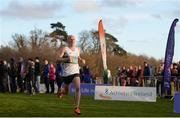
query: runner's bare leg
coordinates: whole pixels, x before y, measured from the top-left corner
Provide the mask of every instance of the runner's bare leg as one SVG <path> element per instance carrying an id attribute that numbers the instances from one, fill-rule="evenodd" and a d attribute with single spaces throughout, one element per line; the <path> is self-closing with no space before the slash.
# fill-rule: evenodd
<path id="1" fill-rule="evenodd" d="M 74 84 L 76 89 L 75 98 L 76 107 L 79 107 L 80 103 L 80 95 L 81 97 L 80 92 L 80 78 L 79 77 L 75 77 L 73 80 Z"/>

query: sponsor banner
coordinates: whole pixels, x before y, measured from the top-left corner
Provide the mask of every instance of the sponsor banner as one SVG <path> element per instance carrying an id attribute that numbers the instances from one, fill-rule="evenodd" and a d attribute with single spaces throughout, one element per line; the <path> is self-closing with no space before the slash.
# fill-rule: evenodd
<path id="1" fill-rule="evenodd" d="M 114 86 L 96 86 L 95 89 L 95 100 L 114 100 L 131 101 L 141 101 L 152 102 L 156 102 L 156 88 L 154 87 L 130 87 Z"/>
<path id="2" fill-rule="evenodd" d="M 83 96 L 94 96 L 95 86 L 95 84 L 81 84 L 80 89 L 82 97 Z M 74 95 L 75 93 L 75 88 L 74 84 L 71 84 L 70 87 L 70 95 Z"/>
<path id="3" fill-rule="evenodd" d="M 82 97 L 83 96 L 94 96 L 95 90 L 95 86 L 98 84 L 94 84 L 82 83 L 80 87 Z M 75 88 L 74 84 L 71 84 L 70 87 L 70 95 L 74 95 L 75 93 Z M 101 84 L 103 85 L 98 85 L 101 86 L 110 86 L 110 84 Z"/>
<path id="4" fill-rule="evenodd" d="M 81 87 L 80 88 L 82 97 L 83 96 L 94 96 L 95 91 L 95 87 L 96 85 L 101 86 L 110 86 L 110 84 L 95 84 L 81 83 Z M 70 95 L 74 95 L 75 93 L 75 88 L 74 84 L 70 84 L 70 91 L 69 89 Z M 46 91 L 45 84 L 40 84 L 40 93 L 45 93 Z M 55 93 L 57 93 L 58 88 L 56 84 L 55 85 Z M 51 90 L 51 88 L 48 89 Z"/>

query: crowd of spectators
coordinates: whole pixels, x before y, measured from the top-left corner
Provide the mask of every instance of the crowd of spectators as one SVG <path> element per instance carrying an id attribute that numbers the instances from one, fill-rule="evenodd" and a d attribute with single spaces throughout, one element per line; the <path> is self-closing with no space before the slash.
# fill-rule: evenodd
<path id="1" fill-rule="evenodd" d="M 16 60 L 12 58 L 10 60 L 6 61 L 0 61 L 0 92 L 8 92 L 15 93 L 19 92 L 22 93 L 26 93 L 32 95 L 36 93 L 40 93 L 40 84 L 44 84 L 46 91 L 44 92 L 49 93 L 55 93 L 55 85 L 57 85 L 59 91 L 62 85 L 62 81 L 61 76 L 63 71 L 62 66 L 62 64 L 57 62 L 55 64 L 50 62 L 46 59 L 42 61 L 40 61 L 38 57 L 37 57 L 33 59 L 29 58 L 28 60 L 24 60 L 21 56 L 18 61 L 14 61 Z M 161 97 L 164 93 L 163 87 L 163 73 L 164 65 L 162 62 L 157 68 L 152 65 L 151 65 L 146 62 L 144 62 L 144 66 L 133 66 L 127 67 L 123 66 L 121 67 L 117 67 L 117 72 L 115 76 L 111 76 L 111 71 L 108 69 L 104 71 L 103 76 L 103 84 L 111 84 L 117 86 L 125 86 L 148 87 L 156 87 L 157 89 L 157 95 Z M 175 90 L 176 91 L 180 91 L 180 62 L 178 63 L 173 63 L 171 67 L 171 91 L 169 91 L 169 94 L 173 95 Z M 80 73 L 81 83 L 96 83 L 96 79 L 95 78 L 91 72 L 90 68 L 86 65 L 86 66 L 80 68 Z"/>
<path id="2" fill-rule="evenodd" d="M 18 92 L 23 93 L 27 93 L 31 95 L 35 94 L 40 92 L 40 85 L 43 84 L 45 85 L 46 93 L 55 93 L 55 85 L 57 85 L 58 89 L 59 90 L 60 90 L 62 83 L 62 81 L 61 76 L 63 71 L 62 66 L 62 64 L 58 62 L 55 64 L 50 62 L 46 59 L 44 59 L 41 63 L 38 57 L 34 59 L 30 58 L 28 60 L 24 60 L 21 56 L 17 62 L 12 57 L 10 60 L 6 61 L 0 61 L 0 92 L 9 92 L 14 93 Z M 85 67 L 80 68 L 81 80 L 82 83 L 93 83 L 92 79 L 92 75 L 88 66 L 83 66 Z"/>

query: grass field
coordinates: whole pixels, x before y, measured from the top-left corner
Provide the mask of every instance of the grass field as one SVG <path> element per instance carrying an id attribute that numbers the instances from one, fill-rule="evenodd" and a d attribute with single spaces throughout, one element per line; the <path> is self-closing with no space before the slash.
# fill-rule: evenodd
<path id="1" fill-rule="evenodd" d="M 62 99 L 59 99 L 54 95 L 41 94 L 33 96 L 29 96 L 24 94 L 9 94 L 5 93 L 7 94 L 0 94 L 0 117 L 6 117 L 6 116 L 10 117 L 14 116 L 19 117 L 21 116 L 26 117 L 31 117 L 35 116 L 40 117 L 48 117 L 46 116 L 53 117 L 76 116 L 73 111 L 74 107 L 74 103 L 73 98 L 74 97 L 68 96 Z M 180 114 L 177 114 L 173 113 L 173 101 L 171 101 L 167 99 L 157 99 L 157 103 L 141 102 L 135 102 L 113 101 L 97 101 L 92 97 L 88 97 L 82 96 L 81 101 L 81 110 L 82 114 L 79 116 L 94 116 L 109 117 L 130 116 L 128 117 L 135 116 L 151 116 L 151 117 L 155 116 L 160 117 L 158 116 L 165 117 L 176 117 L 174 116 L 180 117 Z"/>

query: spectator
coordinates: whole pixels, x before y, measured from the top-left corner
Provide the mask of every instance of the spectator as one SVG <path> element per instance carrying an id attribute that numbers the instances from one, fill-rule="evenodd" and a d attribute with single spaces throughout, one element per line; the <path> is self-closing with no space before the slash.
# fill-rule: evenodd
<path id="1" fill-rule="evenodd" d="M 92 83 L 92 78 L 90 70 L 88 66 L 87 65 L 83 67 L 83 72 L 84 82 L 87 83 Z"/>
<path id="2" fill-rule="evenodd" d="M 81 83 L 84 83 L 84 79 L 83 68 L 81 66 L 79 70 L 80 74 L 80 79 Z"/>
<path id="3" fill-rule="evenodd" d="M 54 93 L 55 85 L 54 84 L 56 76 L 55 74 L 56 70 L 53 64 L 50 64 L 49 75 L 49 82 L 51 89 L 51 93 Z"/>
<path id="4" fill-rule="evenodd" d="M 157 75 L 156 79 L 157 77 L 156 87 L 157 89 L 156 88 L 157 92 L 157 96 L 162 97 L 163 93 L 163 76 L 164 68 L 164 64 L 161 64 L 158 68 L 157 73 Z"/>
<path id="5" fill-rule="evenodd" d="M 8 90 L 8 69 L 6 61 L 1 61 L 0 64 L 0 91 L 3 92 L 7 92 Z"/>
<path id="6" fill-rule="evenodd" d="M 133 73 L 133 67 L 131 65 L 130 68 L 129 68 L 127 76 L 128 76 L 127 81 L 127 86 L 131 86 L 132 85 Z"/>
<path id="7" fill-rule="evenodd" d="M 177 80 L 178 72 L 177 64 L 175 63 L 173 63 L 173 68 L 171 70 L 171 96 L 174 96 L 175 89 L 175 85 L 177 84 L 175 84 Z"/>
<path id="8" fill-rule="evenodd" d="M 8 68 L 8 72 L 10 81 L 10 87 L 11 85 L 10 89 L 11 87 L 11 92 L 14 93 L 16 93 L 17 87 L 16 83 L 17 71 L 17 67 L 14 59 L 12 57 L 10 60 L 10 64 Z"/>
<path id="9" fill-rule="evenodd" d="M 45 84 L 46 89 L 46 93 L 49 93 L 49 71 L 50 67 L 48 63 L 48 60 L 45 59 L 44 62 L 43 73 L 42 77 L 43 75 L 43 79 Z"/>
<path id="10" fill-rule="evenodd" d="M 26 72 L 25 71 L 25 65 L 23 61 L 23 59 L 21 56 L 19 59 L 18 66 L 17 70 L 18 68 L 17 73 L 17 79 L 18 91 L 22 93 L 23 91 L 24 93 L 24 86 L 23 86 Z"/>
<path id="11" fill-rule="evenodd" d="M 149 79 L 150 81 L 150 85 L 151 87 L 155 86 L 155 81 L 154 77 L 155 73 L 155 67 L 154 69 L 152 65 L 149 65 L 150 75 Z"/>
<path id="12" fill-rule="evenodd" d="M 57 94 L 61 93 L 60 92 L 61 86 L 63 81 L 62 80 L 62 74 L 63 72 L 61 63 L 57 61 L 56 70 L 56 81 L 58 88 L 58 93 Z"/>
<path id="13" fill-rule="evenodd" d="M 2 80 L 4 79 L 2 79 L 4 75 L 4 65 L 2 60 L 0 60 L 0 92 L 4 91 L 3 90 L 3 81 Z"/>
<path id="14" fill-rule="evenodd" d="M 111 72 L 108 68 L 107 72 L 108 70 L 108 84 L 112 83 L 112 77 Z"/>
<path id="15" fill-rule="evenodd" d="M 40 77 L 41 72 L 40 67 L 41 67 L 40 62 L 38 57 L 36 57 L 35 60 L 35 90 L 38 94 L 40 91 L 40 85 L 41 75 Z"/>
<path id="16" fill-rule="evenodd" d="M 143 73 L 145 84 L 146 87 L 150 86 L 150 70 L 149 66 L 147 62 L 144 62 L 144 72 Z"/>
<path id="17" fill-rule="evenodd" d="M 124 65 L 120 74 L 120 85 L 122 86 L 126 86 L 127 80 L 127 71 L 125 66 Z"/>
<path id="18" fill-rule="evenodd" d="M 138 80 L 137 76 L 138 68 L 136 65 L 133 70 L 133 72 L 131 80 L 131 86 L 138 86 L 139 81 Z"/>
<path id="19" fill-rule="evenodd" d="M 35 65 L 32 59 L 30 57 L 28 60 L 28 65 L 27 74 L 26 78 L 27 76 L 26 80 L 27 78 L 27 89 L 29 94 L 31 95 L 35 94 L 35 88 L 34 90 L 35 85 L 34 78 L 34 65 Z"/>
<path id="20" fill-rule="evenodd" d="M 139 80 L 138 86 L 143 86 L 143 82 L 142 71 L 142 67 L 140 66 L 138 66 L 137 77 L 138 82 Z"/>
<path id="21" fill-rule="evenodd" d="M 180 62 L 179 60 L 178 67 L 178 75 L 176 85 L 176 90 L 179 91 L 180 91 Z"/>
<path id="22" fill-rule="evenodd" d="M 122 71 L 120 66 L 119 68 L 118 66 L 117 70 L 116 77 L 114 84 L 114 85 L 118 86 L 118 82 L 121 86 L 120 78 L 121 72 Z"/>

